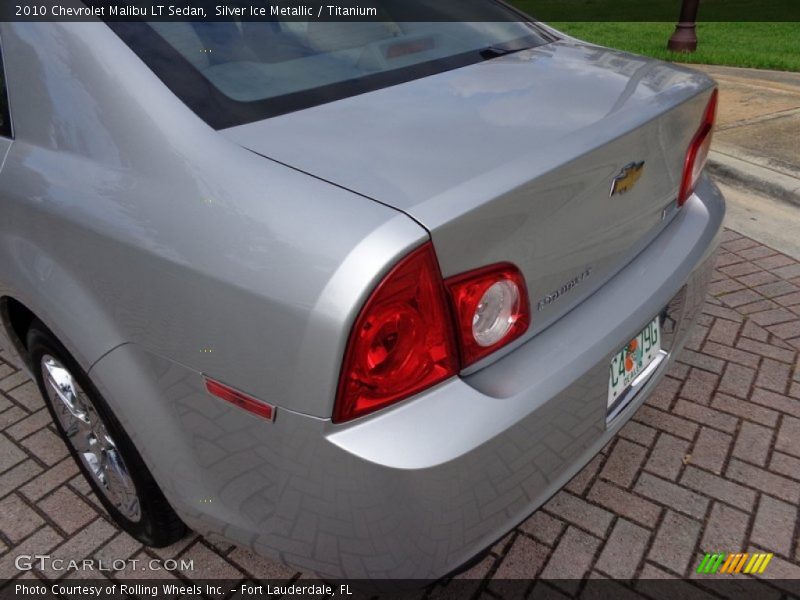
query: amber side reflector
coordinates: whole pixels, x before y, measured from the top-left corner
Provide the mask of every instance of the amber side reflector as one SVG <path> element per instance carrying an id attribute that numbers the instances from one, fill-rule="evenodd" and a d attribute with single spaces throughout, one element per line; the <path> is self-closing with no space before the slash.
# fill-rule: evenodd
<path id="1" fill-rule="evenodd" d="M 260 417 L 273 422 L 276 410 L 274 406 L 270 405 L 214 380 L 206 378 L 206 388 L 209 393 Z"/>

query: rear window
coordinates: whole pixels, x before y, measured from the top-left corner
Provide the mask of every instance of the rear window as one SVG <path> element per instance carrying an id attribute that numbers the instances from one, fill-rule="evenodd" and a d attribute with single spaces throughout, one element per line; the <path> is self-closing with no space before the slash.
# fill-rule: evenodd
<path id="1" fill-rule="evenodd" d="M 484 3 L 492 22 L 420 22 L 370 21 L 336 22 L 312 21 L 129 22 L 109 24 L 170 89 L 211 126 L 219 129 L 271 117 L 475 63 L 507 53 L 540 45 L 550 40 L 535 24 L 520 21 L 519 14 L 492 0 L 477 0 Z"/>

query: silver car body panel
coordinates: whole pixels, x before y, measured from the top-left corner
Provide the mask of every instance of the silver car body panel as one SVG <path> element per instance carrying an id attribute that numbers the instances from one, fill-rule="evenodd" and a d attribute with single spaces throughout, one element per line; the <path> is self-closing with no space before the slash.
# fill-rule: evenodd
<path id="1" fill-rule="evenodd" d="M 641 58 L 642 78 L 626 72 L 634 58 L 566 41 L 531 51 L 221 133 L 213 130 L 188 110 L 104 24 L 54 24 L 4 23 L 0 25 L 16 139 L 0 141 L 7 154 L 0 178 L 0 293 L 26 305 L 57 335 L 100 388 L 180 516 L 200 533 L 225 539 L 329 577 L 440 577 L 502 535 L 554 493 L 602 447 L 641 404 L 674 359 L 700 309 L 724 212 L 723 197 L 705 177 L 685 206 L 661 219 L 677 188 L 675 167 L 661 172 L 684 148 L 710 90 L 709 79 Z M 512 256 L 540 292 L 553 290 L 533 267 L 537 253 L 556 233 L 540 225 L 584 228 L 583 219 L 603 212 L 590 206 L 628 159 L 625 143 L 632 154 L 646 153 L 652 173 L 626 201 L 644 206 L 623 247 L 608 253 L 593 282 L 538 321 L 531 335 L 470 370 L 406 401 L 342 426 L 329 421 L 344 348 L 354 318 L 377 281 L 401 256 L 432 237 L 445 274 Z M 669 356 L 631 404 L 607 425 L 605 411 L 609 358 L 670 304 L 677 309 Z M 511 109 L 488 102 L 499 94 L 477 87 L 482 77 L 532 101 L 574 109 L 504 125 Z M 206 374 L 279 407 L 272 424 L 210 396 L 202 386 Z M 395 113 L 399 126 L 413 127 L 407 89 L 418 89 L 430 102 L 411 111 L 427 123 L 432 108 L 455 124 L 437 131 L 450 145 L 416 129 L 407 136 L 382 120 Z M 585 61 L 585 72 L 572 73 L 578 90 L 596 89 L 596 101 L 584 97 L 585 115 L 574 103 L 575 90 L 532 87 L 524 80 L 549 63 L 553 84 L 568 85 L 555 71 Z M 554 277 L 588 261 L 585 253 L 613 242 L 607 230 L 550 274 Z M 554 209 L 567 188 L 576 192 L 565 215 L 544 212 L 537 226 L 532 207 Z M 382 152 L 381 173 L 358 144 Z M 445 81 L 464 82 L 460 101 L 451 89 L 435 90 Z M 0 344 L 14 352 L 10 331 L 0 326 Z M 420 151 L 419 141 L 430 141 L 434 159 Z M 494 218 L 479 200 L 497 200 Z M 515 214 L 530 228 L 514 234 Z M 653 134 L 628 136 L 637 123 Z M 325 114 L 341 120 L 341 129 L 323 121 Z M 444 111 L 448 98 L 459 110 Z"/>

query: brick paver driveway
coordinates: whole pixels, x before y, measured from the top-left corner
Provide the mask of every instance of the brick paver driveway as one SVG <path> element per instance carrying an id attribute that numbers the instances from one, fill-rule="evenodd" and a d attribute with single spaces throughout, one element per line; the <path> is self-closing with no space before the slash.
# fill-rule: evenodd
<path id="1" fill-rule="evenodd" d="M 800 263 L 729 230 L 726 234 L 707 305 L 687 349 L 656 392 L 615 439 L 560 493 L 495 547 L 485 559 L 464 575 L 475 579 L 474 592 L 501 596 L 503 579 L 540 577 L 564 579 L 592 576 L 628 579 L 691 576 L 706 551 L 767 551 L 775 554 L 764 577 L 800 578 L 797 513 L 800 488 Z M 195 535 L 165 550 L 146 550 L 108 522 L 58 438 L 33 382 L 0 361 L 0 580 L 19 575 L 13 560 L 18 554 L 47 553 L 64 558 L 100 557 L 107 559 L 178 557 L 195 560 L 193 576 L 200 578 L 283 578 L 301 575 L 235 547 L 218 547 Z M 34 571 L 38 577 L 60 577 L 67 573 Z"/>

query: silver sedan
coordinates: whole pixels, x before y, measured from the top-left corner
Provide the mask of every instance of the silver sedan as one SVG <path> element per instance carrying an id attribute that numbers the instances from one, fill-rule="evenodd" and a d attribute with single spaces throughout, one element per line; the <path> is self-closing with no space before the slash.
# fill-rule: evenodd
<path id="1" fill-rule="evenodd" d="M 580 42 L 486 0 L 495 17 L 485 23 L 319 22 L 3 23 L 0 28 L 4 64 L 0 148 L 0 345 L 35 376 L 62 436 L 100 500 L 120 526 L 145 544 L 164 546 L 184 535 L 187 527 L 326 577 L 428 579 L 443 576 L 469 561 L 543 504 L 605 445 L 651 393 L 682 347 L 702 305 L 724 212 L 724 199 L 703 173 L 718 97 L 712 80 L 689 69 Z"/>

